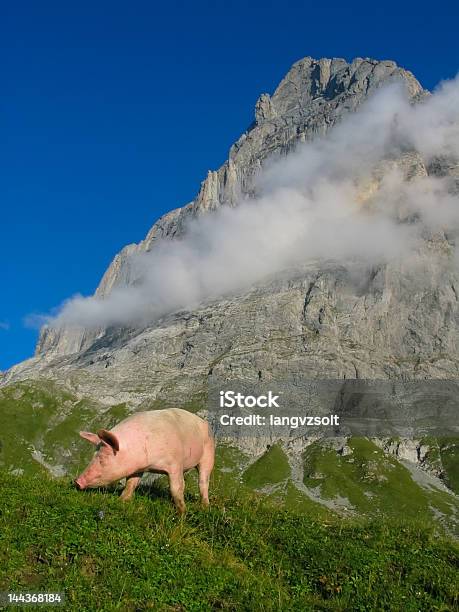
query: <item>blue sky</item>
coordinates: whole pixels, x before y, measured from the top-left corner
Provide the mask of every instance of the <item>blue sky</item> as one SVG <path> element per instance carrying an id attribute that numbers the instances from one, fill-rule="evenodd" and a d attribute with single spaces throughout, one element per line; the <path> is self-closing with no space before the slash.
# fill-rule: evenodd
<path id="1" fill-rule="evenodd" d="M 215 169 L 225 160 L 229 147 L 253 120 L 253 108 L 259 93 L 272 91 L 293 62 L 305 56 L 392 59 L 413 72 L 425 87 L 432 88 L 442 79 L 454 77 L 459 69 L 459 45 L 457 33 L 459 6 L 456 2 L 311 2 L 98 2 L 25 2 L 15 1 L 0 6 L 0 44 L 2 55 L 0 114 L 0 259 L 2 263 L 0 313 L 0 370 L 33 354 L 37 331 L 24 327 L 23 318 L 32 313 L 47 312 L 77 292 L 91 294 L 114 255 L 127 243 L 140 241 L 157 218 L 163 213 L 192 200 L 208 169 Z"/>

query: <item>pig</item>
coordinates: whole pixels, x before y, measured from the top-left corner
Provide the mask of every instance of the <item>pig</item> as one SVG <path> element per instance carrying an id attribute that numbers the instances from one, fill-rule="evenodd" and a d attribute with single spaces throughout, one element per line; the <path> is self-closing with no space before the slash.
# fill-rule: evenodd
<path id="1" fill-rule="evenodd" d="M 76 488 L 82 489 L 105 486 L 126 476 L 126 485 L 120 497 L 124 501 L 131 499 L 139 483 L 144 472 L 163 473 L 168 475 L 171 494 L 179 513 L 185 513 L 184 490 L 184 471 L 197 467 L 199 474 L 199 486 L 202 502 L 205 506 L 209 505 L 208 489 L 210 476 L 213 469 L 215 449 L 214 441 L 207 422 L 194 414 L 182 409 L 174 408 L 135 413 L 122 421 L 110 430 L 100 429 L 97 434 L 81 431 L 80 436 L 96 446 L 95 455 L 86 469 L 75 481 Z"/>

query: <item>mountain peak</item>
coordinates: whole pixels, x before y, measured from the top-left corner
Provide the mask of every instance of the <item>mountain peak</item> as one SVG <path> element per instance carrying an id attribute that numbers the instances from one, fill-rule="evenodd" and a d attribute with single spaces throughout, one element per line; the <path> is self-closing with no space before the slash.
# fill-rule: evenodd
<path id="1" fill-rule="evenodd" d="M 337 98 L 339 103 L 344 97 L 355 98 L 355 102 L 360 103 L 361 99 L 382 85 L 392 81 L 403 82 L 407 89 L 410 97 L 415 97 L 425 91 L 412 73 L 400 67 L 392 60 L 377 60 L 369 58 L 355 58 L 350 63 L 342 58 L 325 58 L 317 59 L 307 56 L 295 62 L 277 87 L 272 96 L 263 93 L 256 103 L 255 112 L 256 123 L 282 116 L 291 114 L 300 109 L 302 113 L 312 110 L 311 103 L 317 100 L 324 102 L 330 102 Z"/>

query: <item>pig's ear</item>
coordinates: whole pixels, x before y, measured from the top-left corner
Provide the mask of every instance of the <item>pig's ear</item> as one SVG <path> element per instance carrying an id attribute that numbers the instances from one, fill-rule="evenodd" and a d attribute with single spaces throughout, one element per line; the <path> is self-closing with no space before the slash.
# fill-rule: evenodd
<path id="1" fill-rule="evenodd" d="M 97 446 L 100 442 L 98 435 L 90 432 L 80 431 L 79 433 L 80 437 L 87 440 L 93 444 Z"/>
<path id="2" fill-rule="evenodd" d="M 115 452 L 119 451 L 119 442 L 117 437 L 111 432 L 104 429 L 100 429 L 102 430 L 98 430 L 97 434 L 100 439 L 111 447 L 114 451 Z"/>

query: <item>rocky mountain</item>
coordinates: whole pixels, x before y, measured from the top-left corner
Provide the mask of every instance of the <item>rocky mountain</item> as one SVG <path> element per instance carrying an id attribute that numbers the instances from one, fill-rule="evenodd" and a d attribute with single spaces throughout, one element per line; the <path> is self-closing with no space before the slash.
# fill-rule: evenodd
<path id="1" fill-rule="evenodd" d="M 287 372 L 314 378 L 455 378 L 458 371 L 458 280 L 455 272 L 428 253 L 449 251 L 446 236 L 436 235 L 429 240 L 427 254 L 414 274 L 401 265 L 383 266 L 363 271 L 358 283 L 350 282 L 345 267 L 334 261 L 307 262 L 287 279 L 265 283 L 244 294 L 202 305 L 193 312 L 172 313 L 144 329 L 55 330 L 46 327 L 42 330 L 34 359 L 13 368 L 6 376 L 6 381 L 37 375 L 72 379 L 83 393 L 91 395 L 93 390 L 108 403 L 127 399 L 137 404 L 152 396 L 197 394 L 210 371 L 221 374 L 228 372 L 281 377 Z M 131 254 L 154 250 L 158 241 L 175 239 L 183 233 L 186 220 L 224 206 L 235 206 L 241 195 L 253 193 L 254 180 L 265 160 L 276 154 L 287 154 L 298 143 L 324 134 L 348 113 L 356 110 L 380 85 L 396 80 L 403 82 L 414 102 L 428 95 L 411 73 L 391 62 L 357 58 L 350 64 L 341 59 L 314 60 L 308 57 L 294 64 L 272 96 L 263 93 L 255 106 L 255 121 L 230 149 L 228 161 L 217 171 L 209 173 L 194 201 L 161 217 L 140 244 L 127 246 L 117 255 L 103 277 L 95 294 L 104 298 L 116 287 L 134 283 Z M 457 168 L 429 167 L 416 152 L 407 152 L 395 161 L 407 178 L 441 172 L 457 172 Z"/>
<path id="2" fill-rule="evenodd" d="M 369 267 L 362 261 L 357 278 L 341 261 L 308 260 L 281 278 L 268 279 L 237 295 L 207 301 L 191 311 L 173 312 L 140 328 L 61 329 L 43 328 L 34 357 L 4 373 L 2 386 L 28 379 L 39 379 L 62 385 L 78 398 L 91 398 L 107 408 L 125 403 L 132 408 L 173 403 L 202 408 L 209 381 L 214 377 L 225 380 L 370 379 L 420 380 L 424 379 L 459 379 L 459 277 L 456 269 L 448 264 L 452 238 L 441 232 L 427 236 L 415 270 L 401 261 Z M 126 246 L 113 260 L 95 293 L 103 299 L 115 288 L 137 282 L 131 263 L 133 253 L 153 252 L 161 241 L 178 239 L 185 232 L 188 219 L 209 214 L 221 207 L 235 207 L 241 199 L 256 194 L 256 178 L 267 159 L 288 154 L 299 143 L 324 135 L 386 82 L 403 82 L 414 105 L 429 95 L 411 73 L 391 62 L 357 58 L 351 64 L 342 59 L 314 59 L 307 57 L 294 64 L 272 95 L 262 93 L 255 106 L 255 121 L 231 148 L 226 162 L 216 171 L 209 171 L 194 201 L 165 215 L 154 225 L 141 243 Z M 408 182 L 415 176 L 459 176 L 458 165 L 445 159 L 430 163 L 415 151 L 406 151 L 386 163 L 398 166 Z M 395 455 L 407 444 L 386 442 L 385 450 Z M 415 442 L 410 457 L 414 462 L 420 441 Z M 370 188 L 378 190 L 377 172 Z M 308 478 L 321 478 L 311 473 Z"/>
<path id="3" fill-rule="evenodd" d="M 379 62 L 374 60 L 357 58 L 350 64 L 341 59 L 322 59 L 318 61 L 308 57 L 293 65 L 272 96 L 263 93 L 255 105 L 255 121 L 231 148 L 228 159 L 218 171 L 209 171 L 195 200 L 189 204 L 168 213 L 155 224 L 141 243 L 126 246 L 115 258 L 103 277 L 95 295 L 107 296 L 114 287 L 134 282 L 130 263 L 132 254 L 139 252 L 151 251 L 158 240 L 172 239 L 181 235 L 187 220 L 191 217 L 211 211 L 221 206 L 235 206 L 241 194 L 252 194 L 254 178 L 265 160 L 274 154 L 286 154 L 299 141 L 311 140 L 318 135 L 323 135 L 347 113 L 353 111 L 375 90 L 383 84 L 393 80 L 400 80 L 405 83 L 412 98 L 417 99 L 427 94 L 412 74 L 390 61 Z M 80 353 L 90 348 L 96 341 L 112 334 L 110 330 L 101 329 L 95 332 L 68 330 L 55 330 L 45 327 L 41 333 L 36 352 L 38 358 L 47 361 L 51 358 Z"/>

